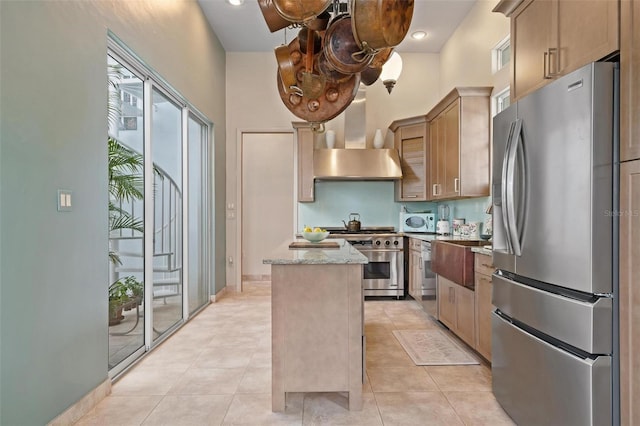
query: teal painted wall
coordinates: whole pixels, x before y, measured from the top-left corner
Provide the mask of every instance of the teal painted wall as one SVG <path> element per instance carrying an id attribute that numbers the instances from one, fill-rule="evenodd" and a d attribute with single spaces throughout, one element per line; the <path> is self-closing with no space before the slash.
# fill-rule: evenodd
<path id="1" fill-rule="evenodd" d="M 486 197 L 442 202 L 438 203 L 424 202 L 394 202 L 394 183 L 390 181 L 316 181 L 315 186 L 315 201 L 311 203 L 298 203 L 299 224 L 300 232 L 305 225 L 326 227 L 343 226 L 342 220 L 348 221 L 349 213 L 354 212 L 359 213 L 362 227 L 375 226 L 390 226 L 399 227 L 399 213 L 404 205 L 409 212 L 429 211 L 438 214 L 438 206 L 445 204 L 450 207 L 450 218 L 465 218 L 467 222 L 474 221 L 484 222 L 489 216 L 485 212 L 490 203 L 490 197 Z"/>
<path id="2" fill-rule="evenodd" d="M 225 55 L 196 2 L 139 1 L 0 1 L 0 207 L 0 425 L 41 425 L 47 423 L 107 379 L 108 332 L 107 327 L 108 244 L 107 227 L 107 74 L 106 70 L 107 30 L 111 30 L 216 124 L 215 169 L 216 218 L 216 251 L 224 254 Z M 73 190 L 73 211 L 62 213 L 56 210 L 57 189 Z M 216 270 L 216 280 L 224 287 L 224 255 L 220 256 L 222 267 Z"/>

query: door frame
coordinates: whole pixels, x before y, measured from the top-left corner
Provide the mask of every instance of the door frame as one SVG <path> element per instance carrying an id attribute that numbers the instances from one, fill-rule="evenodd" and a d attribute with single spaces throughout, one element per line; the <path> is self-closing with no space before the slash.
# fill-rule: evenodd
<path id="1" fill-rule="evenodd" d="M 295 235 L 298 223 L 298 198 L 297 191 L 298 179 L 296 171 L 298 167 L 298 146 L 296 134 L 293 128 L 260 128 L 258 129 L 238 129 L 236 137 L 236 180 L 235 209 L 231 208 L 231 204 L 228 200 L 226 207 L 227 215 L 227 220 L 231 220 L 235 219 L 235 249 L 233 255 L 235 262 L 235 272 L 234 276 L 235 284 L 235 289 L 238 293 L 243 291 L 242 284 L 242 226 L 243 208 L 242 204 L 243 196 L 243 162 L 244 134 L 291 134 L 293 138 L 293 153 L 294 163 L 293 184 L 292 188 L 294 209 L 293 213 L 292 236 Z"/>

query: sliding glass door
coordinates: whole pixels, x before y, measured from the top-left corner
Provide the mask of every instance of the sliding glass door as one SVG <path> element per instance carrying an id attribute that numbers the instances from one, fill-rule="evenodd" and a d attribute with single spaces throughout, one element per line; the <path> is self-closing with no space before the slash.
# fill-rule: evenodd
<path id="1" fill-rule="evenodd" d="M 149 350 L 175 330 L 196 311 L 208 303 L 211 273 L 209 256 L 211 240 L 210 168 L 209 149 L 211 125 L 182 98 L 128 53 L 120 51 L 108 54 L 109 88 L 109 227 L 109 367 L 111 376 L 116 375 L 143 353 Z"/>

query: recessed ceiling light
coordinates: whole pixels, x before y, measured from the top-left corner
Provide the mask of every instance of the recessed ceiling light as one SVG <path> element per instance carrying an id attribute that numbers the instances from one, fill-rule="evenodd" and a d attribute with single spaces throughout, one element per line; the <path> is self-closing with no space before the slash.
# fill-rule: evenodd
<path id="1" fill-rule="evenodd" d="M 227 2 L 231 5 L 235 6 L 239 6 L 243 4 L 244 2 L 244 0 L 227 0 Z"/>
<path id="2" fill-rule="evenodd" d="M 413 39 L 418 40 L 424 39 L 427 35 L 428 34 L 424 31 L 417 31 L 413 33 L 412 32 L 411 36 Z"/>

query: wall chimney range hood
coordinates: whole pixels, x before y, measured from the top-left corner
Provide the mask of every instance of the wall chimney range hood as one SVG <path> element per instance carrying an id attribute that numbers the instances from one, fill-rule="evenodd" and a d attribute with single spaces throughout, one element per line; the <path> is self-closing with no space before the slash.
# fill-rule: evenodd
<path id="1" fill-rule="evenodd" d="M 394 149 L 319 149 L 314 151 L 314 178 L 320 180 L 393 180 L 402 178 L 402 174 L 398 152 Z"/>
<path id="2" fill-rule="evenodd" d="M 345 149 L 314 149 L 314 179 L 319 180 L 396 180 L 402 178 L 402 173 L 399 155 L 397 149 L 374 149 L 366 148 L 365 136 L 366 132 L 366 105 L 365 86 L 361 84 L 354 100 L 345 111 Z"/>

